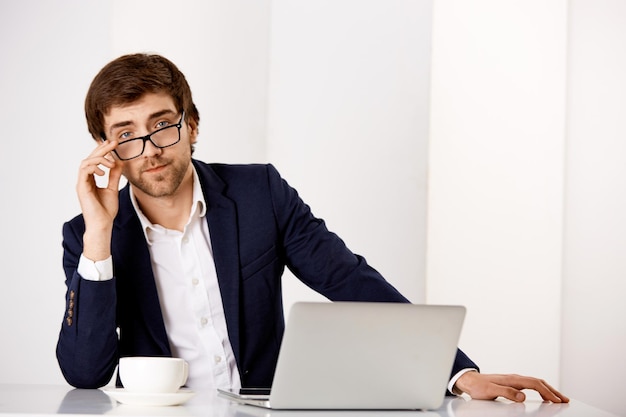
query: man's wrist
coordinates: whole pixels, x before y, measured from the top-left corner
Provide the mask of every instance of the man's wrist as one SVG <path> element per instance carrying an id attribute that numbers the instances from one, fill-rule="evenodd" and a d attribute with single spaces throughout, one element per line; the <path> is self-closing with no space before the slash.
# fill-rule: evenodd
<path id="1" fill-rule="evenodd" d="M 92 281 L 105 281 L 113 278 L 112 256 L 100 261 L 94 261 L 88 258 L 83 254 L 81 254 L 77 270 L 78 274 L 84 279 Z"/>
<path id="2" fill-rule="evenodd" d="M 111 253 L 110 249 L 112 232 L 108 229 L 98 231 L 94 231 L 86 230 L 83 236 L 83 253 L 89 260 L 98 261 L 104 260 L 110 257 Z"/>
<path id="3" fill-rule="evenodd" d="M 456 386 L 456 383 L 461 376 L 468 372 L 478 372 L 478 370 L 474 368 L 465 368 L 455 374 L 450 380 L 448 385 L 448 389 L 452 394 L 456 395 L 460 395 L 464 392 Z"/>

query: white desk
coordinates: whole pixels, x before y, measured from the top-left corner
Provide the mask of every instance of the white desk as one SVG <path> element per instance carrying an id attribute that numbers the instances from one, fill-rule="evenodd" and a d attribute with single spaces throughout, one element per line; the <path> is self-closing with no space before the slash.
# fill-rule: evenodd
<path id="1" fill-rule="evenodd" d="M 171 407 L 136 407 L 118 404 L 100 390 L 77 390 L 68 386 L 48 385 L 18 385 L 0 384 L 0 416 L 49 416 L 62 415 L 79 416 L 108 415 L 131 416 L 186 416 L 219 417 L 401 417 L 409 416 L 450 417 L 486 417 L 495 416 L 518 417 L 526 416 L 541 417 L 617 417 L 603 411 L 574 400 L 568 404 L 556 404 L 531 401 L 521 404 L 517 404 L 504 401 L 485 401 L 467 400 L 463 398 L 447 398 L 440 410 L 423 412 L 417 411 L 272 411 L 250 406 L 237 405 L 211 393 L 199 393 L 184 405 Z"/>

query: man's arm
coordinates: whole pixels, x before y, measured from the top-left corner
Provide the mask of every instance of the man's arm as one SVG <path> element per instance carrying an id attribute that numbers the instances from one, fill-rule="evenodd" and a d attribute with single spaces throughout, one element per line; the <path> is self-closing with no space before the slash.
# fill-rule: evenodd
<path id="1" fill-rule="evenodd" d="M 66 276 L 66 301 L 64 318 L 58 340 L 56 353 L 58 362 L 65 379 L 69 384 L 78 388 L 97 388 L 105 385 L 110 381 L 117 363 L 118 349 L 118 339 L 116 329 L 116 298 L 115 279 L 104 281 L 91 281 L 83 279 L 77 272 L 78 264 L 82 250 L 82 222 L 78 218 L 63 226 L 63 244 L 64 248 L 63 263 Z"/>
<path id="2" fill-rule="evenodd" d="M 63 230 L 63 243 L 64 249 L 63 262 L 66 278 L 66 311 L 57 346 L 57 358 L 64 376 L 71 385 L 83 388 L 93 388 L 105 385 L 110 379 L 114 370 L 118 354 L 116 326 L 116 293 L 115 280 L 101 281 L 91 281 L 83 279 L 77 271 L 81 254 L 93 261 L 100 261 L 110 258 L 113 222 L 118 212 L 118 189 L 122 168 L 110 155 L 118 142 L 103 141 L 80 164 L 76 186 L 76 190 L 83 215 L 64 225 Z M 97 186 L 94 175 L 101 176 L 105 174 L 102 166 L 109 168 L 108 186 L 102 188 Z"/>
<path id="3" fill-rule="evenodd" d="M 287 184 L 273 167 L 269 165 L 268 172 L 276 218 L 283 238 L 289 268 L 305 283 L 331 300 L 364 301 L 409 302 L 361 257 L 352 253 L 340 238 L 328 230 L 322 220 L 314 217 L 309 208 L 298 196 L 296 191 Z M 536 390 L 546 400 L 556 402 L 569 402 L 568 398 L 540 379 L 515 375 L 492 375 L 480 373 L 476 364 L 458 348 L 450 378 L 465 369 L 477 370 L 463 373 L 454 384 L 455 391 L 464 392 L 477 399 L 494 399 L 500 396 L 516 401 L 524 401 L 525 397 L 521 390 L 526 389 Z"/>
<path id="4" fill-rule="evenodd" d="M 410 302 L 360 256 L 353 253 L 337 235 L 329 231 L 322 220 L 313 216 L 309 208 L 299 197 L 296 191 L 284 181 L 272 165 L 267 167 L 275 213 L 284 244 L 288 266 L 297 277 L 309 286 L 333 301 L 353 301 L 398 302 Z M 461 350 L 457 350 L 451 377 L 466 368 L 478 369 L 477 365 Z"/>
<path id="5" fill-rule="evenodd" d="M 306 285 L 333 301 L 409 302 L 406 298 L 400 293 L 360 256 L 350 251 L 340 237 L 328 230 L 323 220 L 314 216 L 309 207 L 300 198 L 296 190 L 286 183 L 273 166 L 267 165 L 270 194 L 288 268 Z"/>

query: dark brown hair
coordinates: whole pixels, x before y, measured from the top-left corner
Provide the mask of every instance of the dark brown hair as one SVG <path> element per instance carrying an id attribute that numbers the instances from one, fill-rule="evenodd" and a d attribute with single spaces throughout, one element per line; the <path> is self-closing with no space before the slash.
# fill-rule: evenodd
<path id="1" fill-rule="evenodd" d="M 147 93 L 157 93 L 164 92 L 170 95 L 178 109 L 185 112 L 186 119 L 197 127 L 199 123 L 199 113 L 192 99 L 192 93 L 183 73 L 170 61 L 161 56 L 153 54 L 132 54 L 119 57 L 102 68 L 91 83 L 85 101 L 85 113 L 89 131 L 94 139 L 98 140 L 105 137 L 104 128 L 104 117 L 113 106 L 129 104 L 139 99 Z"/>

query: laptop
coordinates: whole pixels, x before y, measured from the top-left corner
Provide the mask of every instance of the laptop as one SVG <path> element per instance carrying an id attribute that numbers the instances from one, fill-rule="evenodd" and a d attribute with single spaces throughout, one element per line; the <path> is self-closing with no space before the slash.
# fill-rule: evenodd
<path id="1" fill-rule="evenodd" d="M 419 305 L 400 303 L 340 302 L 298 302 L 292 306 L 283 337 L 271 390 L 261 387 L 237 391 L 218 389 L 219 395 L 238 403 L 273 409 L 330 410 L 363 410 L 367 409 L 386 410 L 415 409 L 430 410 L 439 408 L 443 401 L 450 376 L 465 315 L 465 306 Z"/>

